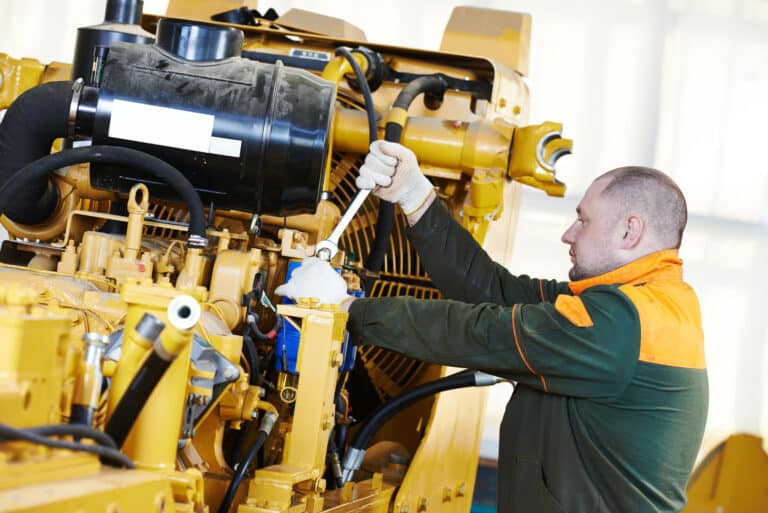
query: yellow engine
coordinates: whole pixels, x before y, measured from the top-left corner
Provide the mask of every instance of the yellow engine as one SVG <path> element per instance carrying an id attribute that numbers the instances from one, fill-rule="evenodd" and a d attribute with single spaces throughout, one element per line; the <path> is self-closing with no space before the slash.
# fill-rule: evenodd
<path id="1" fill-rule="evenodd" d="M 401 142 L 416 153 L 438 196 L 481 243 L 491 222 L 512 217 L 519 182 L 561 196 L 565 186 L 555 179 L 555 162 L 572 148 L 556 122 L 528 125 L 527 65 L 531 19 L 525 14 L 463 7 L 455 9 L 438 53 L 367 43 L 359 30 L 339 20 L 295 10 L 273 20 L 243 8 L 216 14 L 173 1 L 166 17 L 141 15 L 141 2 L 109 0 L 104 25 L 80 28 L 72 66 L 0 55 L 0 109 L 7 109 L 0 128 L 0 212 L 9 236 L 0 249 L 0 511 L 96 513 L 393 511 L 402 512 L 469 512 L 477 464 L 485 396 L 480 388 L 464 388 L 434 396 L 418 392 L 449 371 L 370 346 L 352 346 L 345 332 L 346 313 L 310 298 L 293 305 L 272 294 L 297 264 L 329 236 L 357 192 L 354 180 L 371 141 L 380 138 Z M 403 214 L 369 196 L 341 237 L 333 262 L 354 295 L 439 297 L 406 238 Z M 360 452 L 351 448 L 362 431 L 372 439 Z"/>

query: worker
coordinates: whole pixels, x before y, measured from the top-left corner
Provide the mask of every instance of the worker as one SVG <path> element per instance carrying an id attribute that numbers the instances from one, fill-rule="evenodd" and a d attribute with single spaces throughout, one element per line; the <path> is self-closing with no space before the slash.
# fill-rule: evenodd
<path id="1" fill-rule="evenodd" d="M 386 348 L 427 362 L 482 370 L 517 382 L 501 425 L 498 472 L 498 511 L 513 513 L 614 513 L 679 512 L 684 506 L 686 485 L 700 447 L 707 413 L 708 393 L 700 312 L 696 294 L 684 280 L 678 250 L 687 218 L 686 202 L 678 186 L 663 173 L 646 167 L 622 167 L 603 174 L 590 185 L 576 210 L 576 219 L 562 236 L 572 263 L 568 283 L 513 275 L 491 259 L 474 240 L 450 215 L 419 168 L 415 154 L 397 143 L 374 142 L 357 179 L 358 187 L 371 189 L 379 198 L 399 204 L 409 221 L 408 235 L 430 277 L 446 299 L 424 300 L 408 297 L 344 299 L 349 314 L 348 329 L 353 340 Z"/>

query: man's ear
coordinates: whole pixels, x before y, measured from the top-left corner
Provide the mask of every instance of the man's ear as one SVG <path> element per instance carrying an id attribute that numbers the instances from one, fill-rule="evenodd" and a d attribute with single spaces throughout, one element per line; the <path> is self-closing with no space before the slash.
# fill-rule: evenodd
<path id="1" fill-rule="evenodd" d="M 632 249 L 637 246 L 641 239 L 644 231 L 644 223 L 642 219 L 635 215 L 630 215 L 624 222 L 624 231 L 621 244 L 621 249 Z"/>

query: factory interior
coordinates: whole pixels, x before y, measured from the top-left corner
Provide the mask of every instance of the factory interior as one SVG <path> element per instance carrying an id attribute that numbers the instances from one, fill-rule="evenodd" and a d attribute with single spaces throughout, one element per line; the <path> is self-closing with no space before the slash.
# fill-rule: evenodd
<path id="1" fill-rule="evenodd" d="M 349 0 L 4 0 L 0 14 L 0 513 L 581 513 L 608 512 L 758 513 L 768 511 L 768 319 L 761 307 L 763 283 L 768 283 L 768 165 L 759 152 L 768 118 L 768 2 L 765 0 L 426 0 L 373 3 Z M 415 358 L 406 339 L 397 344 L 364 338 L 375 330 L 463 336 L 449 320 L 416 316 L 422 304 L 447 304 L 462 297 L 445 291 L 417 239 L 428 236 L 412 215 L 427 217 L 442 203 L 464 239 L 513 275 L 535 278 L 535 303 L 547 303 L 547 316 L 599 319 L 586 297 L 568 314 L 560 300 L 573 292 L 577 262 L 567 229 L 580 222 L 586 199 L 605 172 L 633 165 L 663 171 L 685 195 L 687 225 L 679 247 L 683 278 L 698 298 L 695 323 L 704 348 L 694 369 L 703 378 L 703 405 L 678 405 L 693 410 L 700 423 L 652 424 L 652 433 L 625 432 L 635 452 L 601 457 L 629 491 L 609 490 L 575 433 L 576 469 L 548 443 L 563 426 L 543 427 L 534 486 L 541 487 L 547 499 L 515 497 L 539 493 L 511 468 L 509 430 L 526 430 L 526 419 L 514 417 L 520 391 L 563 398 L 569 418 L 604 400 L 552 389 L 536 369 L 534 343 L 547 337 L 515 301 L 486 308 L 505 308 L 510 337 L 502 341 L 517 360 L 469 367 L 470 357 Z M 385 185 L 361 189 L 361 169 L 371 168 L 372 141 L 404 146 L 429 184 L 426 203 L 379 197 Z M 309 261 L 334 272 L 318 278 L 318 289 L 344 283 L 343 300 L 276 294 L 277 287 L 310 272 Z M 590 449 L 611 451 L 601 429 L 623 430 L 608 415 L 585 428 Z M 392 304 L 408 313 L 383 329 L 369 313 L 376 305 Z M 670 484 L 668 460 L 678 445 L 686 446 L 682 474 Z M 463 262 L 446 242 L 445 259 L 468 271 L 456 281 L 469 282 L 476 255 Z M 640 368 L 649 334 L 618 330 L 615 341 L 640 340 Z M 646 481 L 631 469 L 636 456 L 654 469 Z M 640 331 L 658 320 L 633 305 Z M 402 174 L 404 154 L 377 153 Z M 654 382 L 666 401 L 684 386 Z M 572 291 L 545 297 L 549 285 Z M 582 472 L 591 479 L 588 493 L 578 483 Z M 553 350 L 549 363 L 572 353 Z M 622 412 L 631 415 L 641 406 L 622 405 Z"/>

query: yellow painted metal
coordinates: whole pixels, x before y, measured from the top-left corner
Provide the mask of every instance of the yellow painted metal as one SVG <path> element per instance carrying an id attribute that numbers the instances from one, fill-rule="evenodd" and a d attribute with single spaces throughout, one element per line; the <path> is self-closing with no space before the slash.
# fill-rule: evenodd
<path id="1" fill-rule="evenodd" d="M 128 220 L 124 242 L 120 253 L 114 252 L 108 259 L 105 273 L 106 277 L 120 283 L 129 277 L 139 280 L 153 277 L 153 255 L 147 251 L 140 255 L 142 240 L 142 233 L 144 226 L 144 219 L 147 213 L 149 204 L 149 192 L 145 184 L 137 184 L 131 188 L 127 204 L 128 214 Z"/>
<path id="2" fill-rule="evenodd" d="M 563 154 L 570 153 L 572 146 L 572 141 L 560 137 L 563 125 L 552 122 L 546 122 L 538 125 L 532 125 L 516 129 L 515 138 L 508 170 L 509 177 L 526 184 L 545 190 L 549 195 L 558 196 L 563 196 L 566 186 L 555 178 L 554 160 Z"/>
<path id="3" fill-rule="evenodd" d="M 210 258 L 204 255 L 202 249 L 198 248 L 189 248 L 186 253 L 186 257 L 184 266 L 179 275 L 176 282 L 176 288 L 181 291 L 193 291 L 198 289 L 208 278 L 212 264 Z"/>
<path id="4" fill-rule="evenodd" d="M 38 294 L 34 288 L 9 286 L 0 289 L 0 346 L 2 354 L 0 361 L 0 410 L 3 421 L 16 427 L 29 427 L 58 422 L 61 418 L 60 405 L 68 355 L 70 351 L 69 328 L 72 321 L 70 317 L 37 307 Z"/>
<path id="5" fill-rule="evenodd" d="M 165 323 L 165 328 L 161 334 L 160 341 L 165 349 L 172 354 L 179 353 L 155 387 L 125 441 L 123 450 L 140 468 L 158 470 L 171 471 L 175 468 L 176 454 L 180 434 L 189 376 L 191 340 L 193 331 L 182 332 L 173 327 L 168 320 L 167 309 L 170 302 L 178 295 L 178 291 L 168 285 L 155 285 L 149 280 L 139 282 L 128 280 L 121 288 L 121 297 L 128 309 L 125 320 L 125 332 L 131 332 L 145 312 L 150 312 Z"/>
<path id="6" fill-rule="evenodd" d="M 338 375 L 339 358 L 347 317 L 337 306 L 319 309 L 316 304 L 300 302 L 300 306 L 281 305 L 277 308 L 281 314 L 301 321 L 300 340 L 296 368 L 299 376 L 294 407 L 294 414 L 290 432 L 286 434 L 281 464 L 257 470 L 249 488 L 247 504 L 240 507 L 239 513 L 280 512 L 289 511 L 293 503 L 294 488 L 301 483 L 312 482 L 305 498 L 308 504 L 322 504 L 322 494 L 319 489 L 324 491 L 325 485 L 322 479 L 329 435 L 335 419 L 334 391 Z"/>
<path id="7" fill-rule="evenodd" d="M 524 75 L 528 75 L 531 28 L 531 18 L 529 14 L 476 7 L 463 6 L 454 8 L 443 35 L 440 49 L 444 51 L 483 56 L 495 62 L 509 67 Z"/>
<path id="8" fill-rule="evenodd" d="M 320 78 L 333 82 L 336 86 L 337 92 L 340 84 L 346 74 L 354 72 L 352 65 L 344 56 L 339 56 L 332 59 L 325 67 Z M 330 184 L 332 158 L 329 151 L 326 161 L 323 185 L 323 191 L 331 191 Z M 366 58 L 362 54 L 356 53 L 352 54 L 364 75 L 368 69 L 368 63 Z M 328 148 L 334 148 L 334 134 L 332 129 L 328 135 Z M 331 120 L 331 126 L 333 126 L 333 120 Z"/>
<path id="9" fill-rule="evenodd" d="M 470 509 L 474 487 L 474 479 L 479 458 L 479 451 L 486 400 L 487 390 L 470 388 L 440 394 L 434 404 L 426 426 L 426 432 L 410 465 L 396 496 L 393 512 L 406 512 L 427 511 L 466 513 Z"/>
<path id="10" fill-rule="evenodd" d="M 120 470 L 105 468 L 100 472 L 94 472 L 86 476 L 74 474 L 58 479 L 45 479 L 38 483 L 0 492 L 0 511 L 12 513 L 173 513 L 177 511 L 171 488 L 167 479 L 160 474 L 149 472 Z M 98 465 L 96 457 L 91 458 Z M 40 468 L 44 475 L 45 468 Z"/>
<path id="11" fill-rule="evenodd" d="M 244 309 L 241 305 L 241 299 L 243 295 L 251 290 L 255 274 L 267 266 L 261 249 L 254 248 L 247 252 L 228 250 L 218 251 L 211 275 L 211 280 L 209 288 L 209 303 L 215 305 L 222 313 L 229 328 L 233 329 L 244 320 Z"/>
<path id="12" fill-rule="evenodd" d="M 12 58 L 6 54 L 0 52 L 0 110 L 5 109 L 20 95 L 27 90 L 39 84 L 43 75 L 45 66 L 37 60 L 28 58 L 16 59 Z"/>
<path id="13" fill-rule="evenodd" d="M 708 455 L 699 465 L 692 475 L 687 489 L 688 503 L 681 513 L 747 513 L 768 511 L 768 454 L 764 451 L 762 437 L 746 434 L 737 434 L 731 436 Z"/>
<path id="14" fill-rule="evenodd" d="M 499 219 L 503 211 L 503 188 L 504 182 L 502 172 L 499 168 L 487 171 L 478 169 L 472 176 L 460 219 L 461 224 L 471 233 L 476 240 L 480 242 L 484 241 L 489 222 Z"/>
<path id="15" fill-rule="evenodd" d="M 53 182 L 58 189 L 59 196 L 64 201 L 60 201 L 49 219 L 44 222 L 37 225 L 24 225 L 13 221 L 4 215 L 0 216 L 0 222 L 6 229 L 10 235 L 16 238 L 44 241 L 50 241 L 55 239 L 61 235 L 65 230 L 67 219 L 69 212 L 77 207 L 79 200 L 78 194 L 74 191 L 72 186 L 59 177 L 54 177 Z"/>
<path id="16" fill-rule="evenodd" d="M 463 122 L 422 117 L 409 117 L 404 127 L 400 142 L 417 153 L 421 165 L 432 166 L 459 170 L 468 174 L 477 169 L 506 169 L 511 155 L 511 143 L 515 128 L 504 120 Z M 364 113 L 348 109 L 337 109 L 334 129 L 337 142 L 336 147 L 341 151 L 349 151 L 363 153 L 367 152 L 367 121 Z"/>

